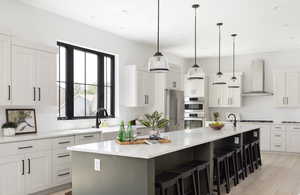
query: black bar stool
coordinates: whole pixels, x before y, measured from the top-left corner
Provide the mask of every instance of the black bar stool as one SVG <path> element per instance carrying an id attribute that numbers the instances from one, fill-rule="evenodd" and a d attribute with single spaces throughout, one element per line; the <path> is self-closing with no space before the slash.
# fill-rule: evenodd
<path id="1" fill-rule="evenodd" d="M 221 193 L 221 185 L 224 185 L 226 189 L 227 194 L 228 193 L 230 192 L 229 173 L 228 167 L 227 154 L 225 153 L 222 154 L 218 153 L 220 154 L 215 154 L 214 161 L 214 184 L 215 184 L 217 188 L 216 190 L 218 195 L 222 194 Z"/>
<path id="2" fill-rule="evenodd" d="M 239 184 L 239 182 L 240 178 L 245 179 L 244 164 L 242 152 L 242 149 L 240 147 L 236 147 L 238 148 L 235 148 L 235 152 L 236 166 L 236 171 L 237 175 L 236 176 L 237 180 L 237 184 Z"/>
<path id="3" fill-rule="evenodd" d="M 251 147 L 250 144 L 245 144 L 243 148 L 243 154 L 245 169 L 245 175 L 247 178 L 248 174 L 249 174 L 253 172 L 254 170 L 252 160 L 253 162 L 252 157 Z"/>
<path id="4" fill-rule="evenodd" d="M 261 158 L 260 147 L 259 140 L 256 140 L 251 143 L 251 148 L 253 160 L 253 164 L 256 169 L 258 169 L 261 165 L 262 167 L 262 162 Z"/>
<path id="5" fill-rule="evenodd" d="M 185 164 L 185 165 L 179 167 L 176 169 L 170 171 L 173 172 L 177 174 L 179 174 L 180 187 L 181 191 L 181 195 L 185 195 L 190 194 L 197 195 L 197 188 L 195 175 L 196 169 L 195 167 L 192 167 Z M 192 189 L 186 189 L 185 182 L 187 181 L 190 180 L 192 184 Z"/>
<path id="6" fill-rule="evenodd" d="M 209 180 L 210 176 L 210 165 L 208 161 L 196 161 L 196 160 L 187 164 L 188 166 L 195 167 L 196 169 L 196 176 L 197 184 L 198 190 L 197 188 L 198 195 L 210 195 L 210 184 Z M 206 182 L 204 183 L 206 184 L 201 184 L 202 181 Z M 202 176 L 204 177 L 201 177 Z M 204 179 L 201 179 L 202 178 Z"/>
<path id="7" fill-rule="evenodd" d="M 177 192 L 176 195 L 181 195 L 179 182 L 180 174 L 179 174 L 172 172 L 164 172 L 155 177 L 155 184 L 158 189 L 159 192 L 160 193 L 155 195 L 167 195 L 170 189 L 175 187 L 176 189 L 175 191 Z"/>
<path id="8" fill-rule="evenodd" d="M 226 152 L 227 154 L 227 162 L 229 163 L 227 163 L 229 174 L 229 178 L 230 182 L 231 180 L 233 181 L 235 186 L 236 186 L 238 182 L 237 179 L 237 174 L 236 163 L 236 159 L 235 150 L 230 150 Z"/>

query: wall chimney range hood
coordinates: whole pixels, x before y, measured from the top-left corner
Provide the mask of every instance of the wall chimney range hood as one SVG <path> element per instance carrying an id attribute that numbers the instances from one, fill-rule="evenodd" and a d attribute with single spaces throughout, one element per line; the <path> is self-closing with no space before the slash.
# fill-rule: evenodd
<path id="1" fill-rule="evenodd" d="M 257 60 L 253 60 L 251 66 L 250 71 L 252 84 L 252 88 L 251 91 L 245 92 L 241 95 L 244 96 L 271 96 L 274 94 L 270 92 L 266 92 L 264 88 L 264 82 L 265 78 L 264 71 L 264 60 L 260 59 L 255 59 Z"/>

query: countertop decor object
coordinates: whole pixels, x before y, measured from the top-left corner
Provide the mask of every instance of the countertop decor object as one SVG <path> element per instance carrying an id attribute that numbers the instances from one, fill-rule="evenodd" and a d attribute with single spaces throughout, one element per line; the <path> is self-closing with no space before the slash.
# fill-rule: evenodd
<path id="1" fill-rule="evenodd" d="M 16 135 L 23 134 L 37 133 L 36 117 L 35 110 L 36 109 L 6 109 L 6 118 L 7 122 L 12 122 L 16 124 L 17 125 L 16 130 Z"/>
<path id="2" fill-rule="evenodd" d="M 2 127 L 3 132 L 3 136 L 15 136 L 17 125 L 16 123 L 11 122 L 7 122 L 3 124 Z"/>
<path id="3" fill-rule="evenodd" d="M 150 139 L 153 140 L 159 140 L 160 138 L 159 128 L 160 129 L 164 128 L 168 125 L 169 121 L 168 119 L 162 118 L 162 113 L 157 112 L 159 111 L 155 111 L 151 114 L 146 114 L 144 115 L 144 119 L 139 120 L 140 123 L 144 125 L 144 126 L 152 129 L 152 134 L 151 132 Z"/>
<path id="4" fill-rule="evenodd" d="M 219 121 L 220 116 L 219 112 L 214 112 L 213 114 L 214 120 L 215 121 L 209 124 L 209 125 L 212 129 L 216 130 L 220 130 L 224 127 L 224 123 Z"/>

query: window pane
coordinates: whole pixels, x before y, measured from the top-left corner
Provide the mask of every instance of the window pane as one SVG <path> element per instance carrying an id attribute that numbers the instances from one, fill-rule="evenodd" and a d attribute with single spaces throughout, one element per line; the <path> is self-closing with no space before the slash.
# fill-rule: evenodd
<path id="1" fill-rule="evenodd" d="M 93 85 L 86 85 L 86 110 L 87 116 L 95 116 L 97 111 L 97 86 Z"/>
<path id="2" fill-rule="evenodd" d="M 89 84 L 97 84 L 97 74 L 98 60 L 97 55 L 89 53 L 86 53 L 86 83 Z"/>
<path id="3" fill-rule="evenodd" d="M 104 99 L 104 103 L 105 107 L 106 108 L 109 115 L 111 115 L 111 87 L 105 87 Z"/>
<path id="4" fill-rule="evenodd" d="M 78 84 L 74 84 L 74 116 L 85 116 L 85 85 Z"/>
<path id="5" fill-rule="evenodd" d="M 79 50 L 74 49 L 74 83 L 85 83 L 85 53 Z"/>
<path id="6" fill-rule="evenodd" d="M 65 117 L 65 90 L 66 88 L 65 83 L 59 82 L 57 82 L 57 98 L 58 112 L 58 116 L 61 117 Z"/>
<path id="7" fill-rule="evenodd" d="M 105 64 L 104 68 L 105 74 L 105 86 L 110 86 L 111 84 L 111 58 L 107 57 L 105 57 Z"/>
<path id="8" fill-rule="evenodd" d="M 66 48 L 61 46 L 59 48 L 59 53 L 57 67 L 58 65 L 57 70 L 57 81 L 65 81 L 66 69 Z"/>

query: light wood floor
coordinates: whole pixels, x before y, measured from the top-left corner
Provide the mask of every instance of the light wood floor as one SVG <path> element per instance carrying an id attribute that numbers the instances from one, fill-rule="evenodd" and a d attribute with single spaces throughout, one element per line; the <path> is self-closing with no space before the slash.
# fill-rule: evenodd
<path id="1" fill-rule="evenodd" d="M 266 153 L 262 154 L 263 162 L 263 167 L 256 171 L 243 181 L 237 186 L 231 188 L 231 193 L 228 195 L 300 195 L 300 155 L 292 154 Z M 65 191 L 53 194 L 51 195 L 64 195 Z"/>

